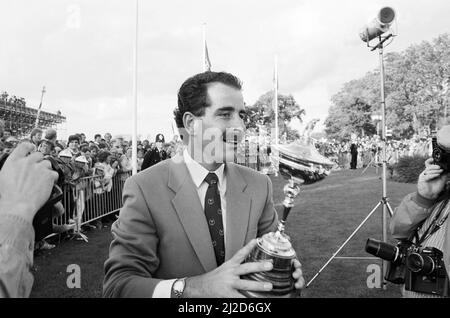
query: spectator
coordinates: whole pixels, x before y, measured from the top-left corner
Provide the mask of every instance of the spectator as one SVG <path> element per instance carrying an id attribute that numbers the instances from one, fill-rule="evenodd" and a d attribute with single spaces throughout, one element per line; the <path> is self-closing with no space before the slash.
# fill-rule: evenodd
<path id="1" fill-rule="evenodd" d="M 101 141 L 101 139 L 102 139 L 100 134 L 96 134 L 94 137 L 94 142 L 98 147 Z"/>
<path id="2" fill-rule="evenodd" d="M 98 154 L 98 161 L 95 166 L 96 170 L 96 175 L 99 170 L 99 174 L 103 176 L 101 183 L 102 189 L 105 191 L 110 192 L 112 188 L 112 179 L 115 174 L 115 170 L 111 167 L 110 162 L 111 164 L 111 153 L 107 152 L 108 151 L 103 151 Z"/>
<path id="3" fill-rule="evenodd" d="M 88 146 L 84 146 L 80 148 L 80 154 L 86 158 L 88 166 L 89 169 L 93 168 L 93 163 L 91 155 L 91 150 Z"/>
<path id="4" fill-rule="evenodd" d="M 125 154 L 120 157 L 120 167 L 123 172 L 127 172 L 132 171 L 132 149 L 130 148 L 128 148 Z"/>
<path id="5" fill-rule="evenodd" d="M 82 144 L 86 143 L 86 135 L 83 133 L 81 133 L 79 134 L 80 138 L 80 144 Z"/>
<path id="6" fill-rule="evenodd" d="M 162 147 L 164 142 L 164 135 L 159 133 L 156 137 L 155 142 L 155 148 L 145 154 L 142 166 L 142 170 L 144 170 L 166 159 L 167 159 L 167 154 L 163 149 Z"/>
<path id="7" fill-rule="evenodd" d="M 144 157 L 144 151 L 143 149 L 139 149 L 137 152 L 137 171 L 141 171 L 142 169 L 142 165 Z"/>
<path id="8" fill-rule="evenodd" d="M 12 135 L 12 134 L 10 130 L 6 129 L 7 130 L 4 130 L 3 134 L 3 138 L 6 142 Z"/>
<path id="9" fill-rule="evenodd" d="M 52 154 L 55 146 L 54 145 L 53 143 L 48 140 L 44 139 L 43 138 L 40 142 L 38 147 L 38 151 L 42 153 L 43 155 L 47 156 Z"/>
<path id="10" fill-rule="evenodd" d="M 29 154 L 34 151 L 34 145 L 27 143 L 21 143 L 6 161 L 0 173 L 0 287 L 0 297 L 29 297 L 33 283 L 33 277 L 30 270 L 33 264 L 34 231 L 32 225 L 33 217 L 49 198 L 54 183 L 58 178 L 58 174 L 51 169 L 50 162 L 42 160 L 42 154 L 38 153 Z"/>
<path id="11" fill-rule="evenodd" d="M 106 143 L 109 147 L 109 149 L 112 145 L 111 143 L 112 135 L 110 133 L 106 133 L 104 136 L 104 138 Z"/>
<path id="12" fill-rule="evenodd" d="M 73 157 L 75 157 L 79 155 L 79 150 L 80 140 L 78 136 L 76 135 L 70 135 L 68 141 L 68 148 L 71 152 Z"/>
<path id="13" fill-rule="evenodd" d="M 34 128 L 31 132 L 30 137 L 32 142 L 36 147 L 38 146 L 40 141 L 42 138 L 42 130 L 38 128 Z"/>
<path id="14" fill-rule="evenodd" d="M 57 139 L 57 134 L 56 130 L 50 128 L 46 130 L 44 138 L 49 141 L 56 145 Z"/>

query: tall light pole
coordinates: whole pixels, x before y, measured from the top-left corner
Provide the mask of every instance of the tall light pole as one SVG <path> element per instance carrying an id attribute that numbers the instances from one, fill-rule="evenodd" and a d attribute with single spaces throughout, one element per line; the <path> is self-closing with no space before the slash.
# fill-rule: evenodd
<path id="1" fill-rule="evenodd" d="M 138 34 L 139 28 L 138 30 L 139 20 L 139 0 L 135 0 L 135 33 L 134 50 L 133 79 L 133 100 L 132 123 L 132 173 L 134 176 L 137 172 L 137 111 L 138 95 L 137 97 L 138 91 Z"/>
<path id="2" fill-rule="evenodd" d="M 43 101 L 44 94 L 46 93 L 46 89 L 45 86 L 44 86 L 41 93 L 42 93 L 41 96 L 40 104 L 38 110 L 35 124 L 35 128 L 38 128 L 40 115 L 41 110 Z"/>

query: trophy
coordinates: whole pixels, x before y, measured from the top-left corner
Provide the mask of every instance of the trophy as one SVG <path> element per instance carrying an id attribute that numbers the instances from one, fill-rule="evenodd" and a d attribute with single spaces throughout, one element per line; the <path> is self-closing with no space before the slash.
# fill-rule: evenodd
<path id="1" fill-rule="evenodd" d="M 257 245 L 248 256 L 245 261 L 248 262 L 257 262 L 271 259 L 273 262 L 273 268 L 271 271 L 245 274 L 241 278 L 256 281 L 265 282 L 269 282 L 273 284 L 273 288 L 271 292 L 240 291 L 246 296 L 250 298 L 261 298 L 265 297 L 276 298 L 293 298 L 299 296 L 298 292 L 295 288 L 295 279 L 291 276 L 295 270 L 292 260 L 296 259 L 296 253 L 292 246 L 289 236 L 284 233 L 286 220 L 292 207 L 294 206 L 294 201 L 300 191 L 299 185 L 305 182 L 301 179 L 294 177 L 285 170 L 280 169 L 282 176 L 289 179 L 289 183 L 285 185 L 284 189 L 285 197 L 283 204 L 284 208 L 282 217 L 278 225 L 277 231 L 268 233 L 257 239 Z"/>

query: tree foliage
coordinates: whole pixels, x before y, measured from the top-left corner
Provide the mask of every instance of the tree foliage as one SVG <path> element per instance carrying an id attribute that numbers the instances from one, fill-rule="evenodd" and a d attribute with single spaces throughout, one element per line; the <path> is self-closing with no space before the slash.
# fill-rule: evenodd
<path id="1" fill-rule="evenodd" d="M 424 42 L 410 46 L 403 52 L 386 54 L 384 62 L 385 74 L 386 118 L 387 127 L 393 130 L 394 137 L 407 138 L 425 128 L 430 131 L 435 129 L 447 120 L 449 109 L 450 93 L 449 89 L 450 79 L 450 34 L 444 34 L 429 42 Z M 327 135 L 333 138 L 347 138 L 349 134 L 353 133 L 370 135 L 376 132 L 375 125 L 371 119 L 371 114 L 381 114 L 380 105 L 380 81 L 379 70 L 374 70 L 363 77 L 346 83 L 340 91 L 332 97 L 332 103 L 325 123 Z"/>
<path id="2" fill-rule="evenodd" d="M 274 91 L 270 91 L 259 97 L 259 99 L 252 105 L 247 107 L 247 115 L 245 120 L 246 128 L 249 129 L 254 129 L 258 131 L 260 126 L 264 127 L 266 131 L 271 131 L 275 124 L 274 97 Z M 288 127 L 289 124 L 293 118 L 297 118 L 302 122 L 302 117 L 305 113 L 305 110 L 297 103 L 292 95 L 288 95 L 278 94 L 278 113 L 279 137 L 285 136 L 286 140 L 293 140 L 298 138 L 298 133 Z"/>

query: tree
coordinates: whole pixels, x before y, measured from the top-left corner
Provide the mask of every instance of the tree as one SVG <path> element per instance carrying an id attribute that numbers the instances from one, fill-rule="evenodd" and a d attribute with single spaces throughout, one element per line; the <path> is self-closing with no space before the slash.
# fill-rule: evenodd
<path id="1" fill-rule="evenodd" d="M 393 136 L 407 138 L 420 131 L 425 127 L 429 130 L 433 130 L 446 121 L 448 114 L 450 74 L 450 34 L 444 34 L 430 42 L 424 42 L 411 46 L 402 52 L 386 54 L 384 62 L 385 72 L 386 119 L 387 127 L 393 130 Z M 332 103 L 325 124 L 327 134 L 335 138 L 347 138 L 349 133 L 368 134 L 373 132 L 373 124 L 368 113 L 380 113 L 380 96 L 379 69 L 368 73 L 362 78 L 345 83 L 342 89 L 332 97 Z"/>
<path id="2" fill-rule="evenodd" d="M 268 132 L 273 128 L 275 124 L 274 97 L 274 91 L 269 91 L 261 96 L 254 105 L 247 107 L 247 115 L 245 119 L 246 129 L 256 129 L 257 132 L 260 126 L 264 126 Z M 288 126 L 292 119 L 296 117 L 302 122 L 302 116 L 305 115 L 305 110 L 297 103 L 292 95 L 286 95 L 278 94 L 278 113 L 279 137 L 285 135 L 287 140 L 294 140 L 298 137 L 298 133 L 288 127 Z"/>

